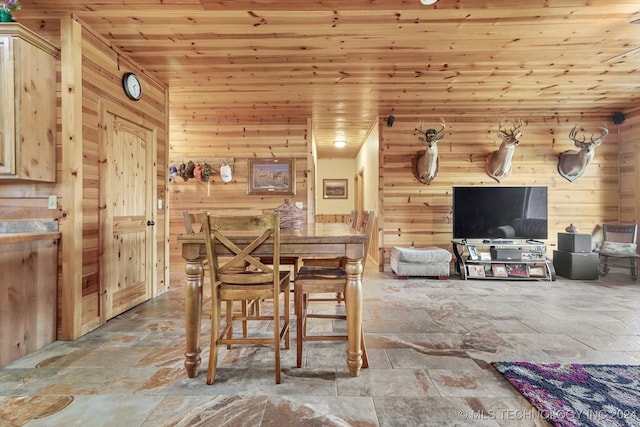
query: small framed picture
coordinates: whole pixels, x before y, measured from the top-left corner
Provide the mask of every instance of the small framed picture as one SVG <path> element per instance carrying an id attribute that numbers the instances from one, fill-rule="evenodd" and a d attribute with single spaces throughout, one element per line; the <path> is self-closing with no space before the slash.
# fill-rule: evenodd
<path id="1" fill-rule="evenodd" d="M 482 265 L 475 265 L 471 264 L 473 265 L 467 265 L 467 268 L 469 277 L 485 277 L 485 273 L 484 268 Z"/>
<path id="2" fill-rule="evenodd" d="M 248 194 L 266 195 L 265 194 L 295 195 L 295 166 L 294 159 L 286 159 L 271 158 L 267 159 L 249 159 Z"/>
<path id="3" fill-rule="evenodd" d="M 472 245 L 469 245 L 468 247 L 469 255 L 469 259 L 475 261 L 479 259 L 478 253 L 476 247 Z"/>
<path id="4" fill-rule="evenodd" d="M 491 256 L 490 252 L 480 252 L 479 254 L 480 260 L 485 261 L 491 261 Z"/>
<path id="5" fill-rule="evenodd" d="M 506 268 L 505 264 L 492 264 L 492 268 L 493 276 L 496 277 L 508 277 Z"/>
<path id="6" fill-rule="evenodd" d="M 348 179 L 323 179 L 323 199 L 348 199 Z"/>

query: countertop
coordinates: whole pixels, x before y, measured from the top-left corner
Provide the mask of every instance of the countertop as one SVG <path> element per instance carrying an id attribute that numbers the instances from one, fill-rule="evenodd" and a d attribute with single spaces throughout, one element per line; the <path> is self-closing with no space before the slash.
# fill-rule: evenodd
<path id="1" fill-rule="evenodd" d="M 58 230 L 58 222 L 47 220 L 28 220 L 24 221 L 0 221 L 0 244 L 22 243 L 39 240 L 59 239 L 62 235 Z"/>

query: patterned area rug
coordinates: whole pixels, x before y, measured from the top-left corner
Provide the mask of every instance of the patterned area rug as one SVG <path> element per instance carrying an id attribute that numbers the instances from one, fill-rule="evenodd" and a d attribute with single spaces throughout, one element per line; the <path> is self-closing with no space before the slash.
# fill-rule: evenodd
<path id="1" fill-rule="evenodd" d="M 583 364 L 543 364 L 524 362 L 496 362 L 491 364 L 540 412 L 541 416 L 554 426 L 571 427 L 595 426 L 600 427 L 640 427 L 640 365 L 605 365 Z"/>

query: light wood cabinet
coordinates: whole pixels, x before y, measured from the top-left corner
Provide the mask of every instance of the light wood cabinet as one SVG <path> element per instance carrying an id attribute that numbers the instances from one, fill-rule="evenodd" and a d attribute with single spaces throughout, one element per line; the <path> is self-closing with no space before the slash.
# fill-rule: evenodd
<path id="1" fill-rule="evenodd" d="M 39 233 L 0 234 L 0 367 L 37 350 L 56 340 L 58 251 L 60 233 L 56 232 Z"/>
<path id="2" fill-rule="evenodd" d="M 57 47 L 30 30 L 18 23 L 1 23 L 0 29 L 0 180 L 25 180 L 55 182 L 56 177 L 56 60 L 59 51 Z"/>

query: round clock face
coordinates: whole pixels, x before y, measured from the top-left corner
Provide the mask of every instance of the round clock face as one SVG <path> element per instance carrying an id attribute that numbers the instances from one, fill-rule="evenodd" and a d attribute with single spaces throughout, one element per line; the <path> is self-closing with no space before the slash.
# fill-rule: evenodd
<path id="1" fill-rule="evenodd" d="M 122 81 L 124 90 L 126 94 L 130 99 L 135 100 L 139 100 L 142 95 L 142 89 L 138 77 L 133 73 L 128 72 L 123 75 L 123 79 Z"/>

